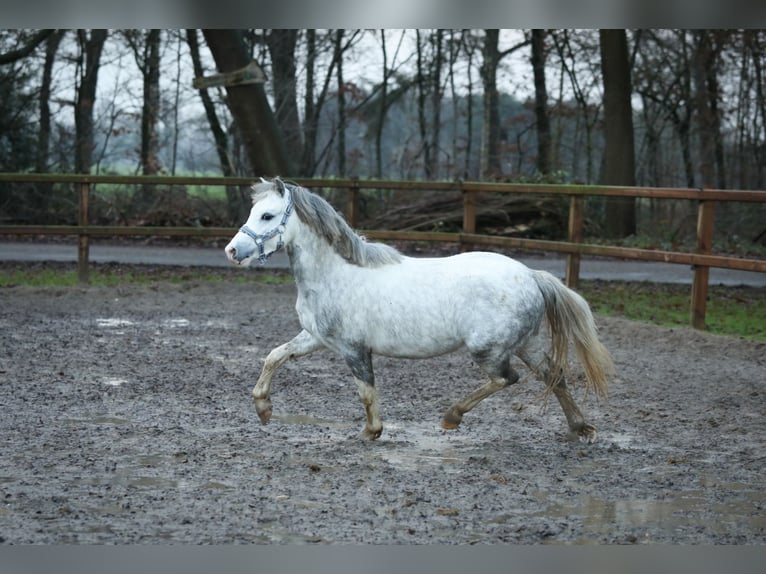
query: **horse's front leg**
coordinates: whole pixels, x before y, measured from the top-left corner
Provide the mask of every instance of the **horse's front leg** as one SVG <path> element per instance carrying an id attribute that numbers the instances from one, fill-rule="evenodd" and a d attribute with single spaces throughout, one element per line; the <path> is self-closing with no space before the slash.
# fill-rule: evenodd
<path id="1" fill-rule="evenodd" d="M 382 423 L 379 412 L 378 394 L 374 382 L 371 351 L 367 349 L 359 349 L 350 352 L 344 353 L 344 357 L 352 372 L 358 391 L 359 396 L 366 413 L 366 425 L 362 432 L 362 437 L 372 441 L 379 438 L 382 432 Z"/>
<path id="2" fill-rule="evenodd" d="M 306 330 L 302 330 L 298 335 L 288 342 L 273 349 L 267 356 L 260 376 L 252 392 L 256 410 L 262 424 L 268 423 L 272 414 L 272 405 L 269 397 L 272 378 L 276 370 L 288 360 L 306 355 L 324 347 L 322 343 Z"/>

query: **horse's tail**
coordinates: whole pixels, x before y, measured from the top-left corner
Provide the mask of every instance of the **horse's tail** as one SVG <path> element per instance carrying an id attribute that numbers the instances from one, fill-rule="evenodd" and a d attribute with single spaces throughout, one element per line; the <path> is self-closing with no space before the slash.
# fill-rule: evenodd
<path id="1" fill-rule="evenodd" d="M 533 276 L 544 298 L 546 316 L 550 329 L 552 340 L 551 368 L 549 372 L 548 391 L 552 390 L 567 370 L 569 342 L 574 343 L 575 352 L 583 367 L 586 379 L 585 387 L 587 391 L 594 391 L 598 396 L 605 397 L 607 393 L 607 378 L 614 370 L 610 354 L 598 338 L 596 325 L 588 304 L 583 297 L 567 287 L 556 277 L 546 271 L 533 271 Z"/>

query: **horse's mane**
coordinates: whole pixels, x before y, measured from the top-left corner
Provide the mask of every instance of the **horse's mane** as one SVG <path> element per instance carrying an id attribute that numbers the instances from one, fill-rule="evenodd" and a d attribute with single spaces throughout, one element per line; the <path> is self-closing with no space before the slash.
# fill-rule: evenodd
<path id="1" fill-rule="evenodd" d="M 303 223 L 309 227 L 318 236 L 326 241 L 343 259 L 352 264 L 363 267 L 377 267 L 402 262 L 403 255 L 393 247 L 381 243 L 369 242 L 357 234 L 326 200 L 299 185 L 284 184 L 278 177 L 270 182 L 263 182 L 254 186 L 253 202 L 257 201 L 260 194 L 274 187 L 280 188 L 280 184 L 288 185 L 293 199 L 295 212 Z"/>

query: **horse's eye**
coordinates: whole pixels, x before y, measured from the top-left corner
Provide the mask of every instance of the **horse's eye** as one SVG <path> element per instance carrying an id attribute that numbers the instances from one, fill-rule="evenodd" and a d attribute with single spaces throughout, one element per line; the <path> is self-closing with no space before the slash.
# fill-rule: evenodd
<path id="1" fill-rule="evenodd" d="M 269 221 L 273 219 L 274 215 L 273 215 L 269 213 L 264 213 L 261 218 L 261 219 L 265 221 Z"/>

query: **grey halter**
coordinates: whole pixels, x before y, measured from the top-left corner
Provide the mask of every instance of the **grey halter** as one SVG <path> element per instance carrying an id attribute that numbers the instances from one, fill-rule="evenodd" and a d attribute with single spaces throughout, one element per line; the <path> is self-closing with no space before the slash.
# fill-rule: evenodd
<path id="1" fill-rule="evenodd" d="M 287 203 L 280 223 L 274 228 L 263 234 L 258 234 L 251 229 L 246 225 L 241 226 L 240 231 L 252 239 L 258 248 L 258 262 L 263 265 L 272 254 L 282 248 L 284 244 L 282 237 L 285 230 L 285 225 L 293 209 L 294 204 L 291 191 L 286 185 L 283 188 L 287 199 Z M 265 242 L 276 236 L 278 236 L 278 241 L 276 249 L 270 253 L 266 254 L 264 247 Z"/>

